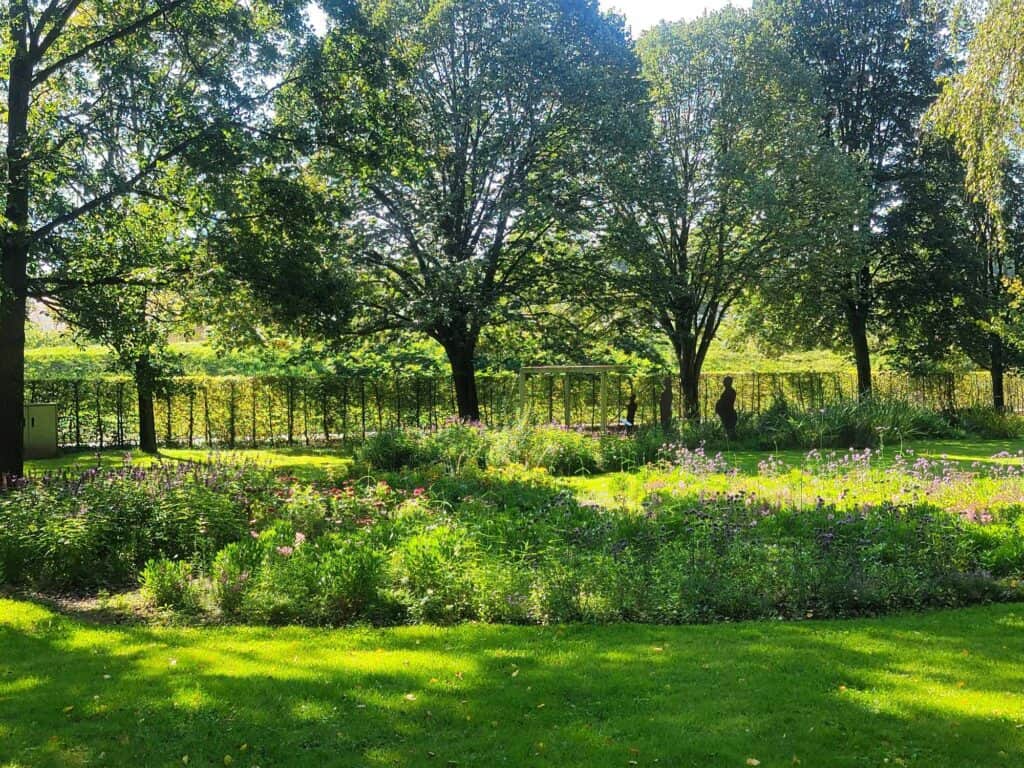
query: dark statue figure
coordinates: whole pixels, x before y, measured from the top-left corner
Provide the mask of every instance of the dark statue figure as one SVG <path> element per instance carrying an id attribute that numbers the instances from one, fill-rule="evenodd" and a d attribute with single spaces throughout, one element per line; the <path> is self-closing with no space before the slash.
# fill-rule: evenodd
<path id="1" fill-rule="evenodd" d="M 732 377 L 726 377 L 723 382 L 724 384 L 724 389 L 715 406 L 715 411 L 720 419 L 728 437 L 731 439 L 736 439 L 736 429 L 738 418 L 737 412 L 735 407 L 736 403 L 737 394 L 733 386 L 733 381 Z"/>
<path id="2" fill-rule="evenodd" d="M 672 424 L 673 396 L 672 379 L 666 376 L 659 402 L 659 411 L 661 428 L 667 432 L 671 430 Z"/>

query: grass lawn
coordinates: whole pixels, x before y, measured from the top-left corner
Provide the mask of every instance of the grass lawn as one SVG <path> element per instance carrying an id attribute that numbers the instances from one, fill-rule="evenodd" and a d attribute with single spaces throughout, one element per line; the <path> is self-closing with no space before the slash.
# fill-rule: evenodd
<path id="1" fill-rule="evenodd" d="M 931 766 L 972 768 L 1020 765 L 1024 739 L 1024 606 L 1000 606 L 876 620 L 676 627 L 637 626 L 530 628 L 472 625 L 450 628 L 357 629 L 334 631 L 229 627 L 196 629 L 101 626 L 24 602 L 0 599 L 0 766 L 416 766 L 654 766 Z"/>
<path id="2" fill-rule="evenodd" d="M 26 471 L 31 474 L 68 470 L 81 471 L 97 466 L 112 467 L 121 467 L 129 455 L 133 464 L 145 466 L 162 461 L 208 461 L 212 459 L 227 461 L 250 461 L 273 470 L 293 475 L 305 480 L 314 480 L 345 475 L 352 462 L 351 456 L 336 449 L 318 449 L 299 447 L 279 447 L 264 449 L 231 451 L 227 450 L 210 451 L 201 449 L 161 449 L 155 457 L 137 451 L 107 450 L 100 452 L 72 452 L 55 459 L 33 460 L 26 462 Z"/>

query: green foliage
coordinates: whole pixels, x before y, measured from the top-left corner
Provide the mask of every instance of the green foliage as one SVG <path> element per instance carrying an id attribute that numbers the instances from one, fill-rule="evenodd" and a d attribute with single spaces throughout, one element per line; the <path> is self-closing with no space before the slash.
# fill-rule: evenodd
<path id="1" fill-rule="evenodd" d="M 192 578 L 192 567 L 188 562 L 161 559 L 148 561 L 139 576 L 139 584 L 143 595 L 154 607 L 167 608 L 185 611 L 193 611 L 197 609 L 199 600 L 199 591 Z"/>
<path id="2" fill-rule="evenodd" d="M 206 569 L 219 549 L 247 533 L 247 521 L 254 508 L 269 498 L 272 479 L 245 466 L 179 464 L 146 469 L 126 467 L 113 470 L 93 470 L 23 483 L 27 486 L 15 492 L 0 494 L 0 556 L 5 562 L 4 572 L 9 583 L 34 585 L 43 588 L 76 590 L 123 587 L 135 584 L 146 561 L 160 558 L 192 562 L 197 569 Z"/>
<path id="3" fill-rule="evenodd" d="M 554 475 L 590 474 L 599 470 L 599 442 L 591 436 L 579 431 L 554 427 L 530 427 L 524 426 L 494 433 L 489 460 L 495 465 L 520 464 L 529 468 L 536 467 L 542 468 Z"/>
<path id="4" fill-rule="evenodd" d="M 938 7 L 919 0 L 903 3 L 856 0 L 827 4 L 815 0 L 772 0 L 760 6 L 790 52 L 817 80 L 820 95 L 817 101 L 822 133 L 834 144 L 834 167 L 824 175 L 836 186 L 792 211 L 790 215 L 825 222 L 823 236 L 788 251 L 758 287 L 750 328 L 779 341 L 842 346 L 855 354 L 861 391 L 871 389 L 871 352 L 869 334 L 879 329 L 889 271 L 907 252 L 894 247 L 891 227 L 911 193 L 906 187 L 916 179 L 921 118 L 937 94 L 936 69 L 946 67 L 939 32 L 943 25 L 933 15 Z M 869 60 L 872 76 L 863 76 Z"/>
<path id="5" fill-rule="evenodd" d="M 473 569 L 478 554 L 476 541 L 463 528 L 442 524 L 429 527 L 401 542 L 394 552 L 391 563 L 391 577 L 398 601 L 404 605 L 412 621 L 445 624 L 454 623 L 474 617 L 475 586 L 472 579 Z"/>
<path id="6" fill-rule="evenodd" d="M 274 624 L 293 623 L 339 625 L 376 616 L 382 601 L 380 592 L 383 585 L 384 563 L 381 555 L 362 537 L 343 537 L 333 534 L 311 539 L 290 524 L 276 523 L 259 537 L 261 560 L 250 568 L 251 579 L 246 579 L 235 592 L 241 592 L 240 605 L 235 594 L 222 592 L 221 607 L 238 613 L 247 620 Z M 237 571 L 239 565 L 231 564 L 232 571 Z M 235 560 L 242 553 L 236 551 Z"/>
<path id="7" fill-rule="evenodd" d="M 359 448 L 358 457 L 372 468 L 384 470 L 396 470 L 418 466 L 429 462 L 430 458 L 424 447 L 422 435 L 407 430 L 389 429 L 369 436 Z"/>
<path id="8" fill-rule="evenodd" d="M 213 599 L 222 614 L 228 617 L 234 617 L 240 614 L 244 597 L 252 577 L 261 565 L 263 553 L 258 544 L 249 540 L 230 543 L 217 554 L 211 570 Z"/>
<path id="9" fill-rule="evenodd" d="M 820 131 L 817 87 L 813 75 L 785 50 L 760 13 L 727 8 L 691 21 L 660 25 L 645 33 L 637 46 L 648 91 L 647 129 L 640 137 L 641 150 L 603 173 L 610 193 L 601 253 L 603 261 L 597 301 L 614 301 L 637 325 L 657 327 L 670 343 L 682 383 L 687 417 L 699 415 L 698 383 L 706 355 L 728 310 L 764 275 L 774 271 L 780 255 L 829 242 L 834 232 L 825 230 L 844 220 L 844 194 L 856 194 L 857 187 Z M 803 217 L 806 208 L 832 203 L 829 215 Z"/>
<path id="10" fill-rule="evenodd" d="M 292 157 L 269 152 L 264 166 L 248 172 L 235 191 L 236 208 L 261 212 L 255 221 L 243 216 L 224 221 L 219 237 L 229 273 L 245 282 L 261 307 L 306 332 L 334 342 L 355 298 L 357 330 L 367 333 L 400 329 L 426 335 L 442 346 L 462 385 L 457 390 L 459 417 L 479 421 L 480 409 L 472 373 L 481 332 L 500 318 L 521 317 L 526 296 L 543 295 L 552 260 L 571 248 L 558 237 L 579 225 L 595 160 L 617 152 L 639 90 L 635 78 L 636 63 L 624 29 L 590 2 L 542 0 L 479 2 L 468 0 L 432 4 L 369 0 L 324 8 L 331 22 L 321 44 L 307 47 L 278 98 L 277 114 L 282 130 L 298 137 Z"/>
<path id="11" fill-rule="evenodd" d="M 965 68 L 947 80 L 941 96 L 931 110 L 929 118 L 947 135 L 955 138 L 957 146 L 967 165 L 967 184 L 975 197 L 983 201 L 997 220 L 1002 212 L 1005 193 L 1005 168 L 1007 161 L 1022 150 L 1021 127 L 1024 122 L 1024 33 L 1024 17 L 1018 0 L 995 0 L 985 5 L 986 11 L 964 48 Z"/>
<path id="12" fill-rule="evenodd" d="M 956 469 L 901 456 L 885 477 L 913 502 L 867 501 L 797 502 L 795 486 L 817 493 L 816 476 L 833 477 L 837 488 L 870 481 L 871 451 L 834 457 L 813 452 L 815 478 L 792 475 L 778 461 L 759 467 L 780 489 L 746 490 L 721 458 L 695 452 L 673 454 L 674 467 L 617 477 L 636 479 L 638 495 L 606 505 L 583 501 L 542 469 L 519 466 L 425 474 L 427 485 L 405 490 L 422 476 L 397 474 L 398 486 L 367 480 L 330 486 L 226 472 L 196 474 L 195 491 L 185 482 L 170 493 L 189 510 L 175 525 L 157 526 L 143 482 L 134 497 L 121 488 L 122 475 L 98 473 L 92 485 L 119 489 L 103 496 L 113 525 L 100 526 L 87 515 L 69 514 L 54 503 L 36 508 L 45 481 L 1 496 L 5 514 L 0 543 L 5 579 L 70 590 L 140 583 L 152 603 L 197 610 L 201 582 L 222 616 L 258 623 L 338 625 L 360 621 L 450 623 L 472 620 L 537 623 L 637 621 L 675 623 L 778 617 L 843 616 L 1006 599 L 1018 594 L 1011 585 L 1024 576 L 1024 502 L 1011 502 L 1020 474 L 1005 474 L 999 503 L 953 501 L 947 511 L 936 491 L 956 481 Z M 116 580 L 106 569 L 87 570 L 101 559 L 124 564 Z M 216 520 L 246 520 L 241 529 L 219 529 Z M 715 478 L 728 480 L 727 491 L 713 491 Z M 202 535 L 194 540 L 193 519 L 203 520 Z M 585 436 L 595 457 L 601 441 Z"/>
<path id="13" fill-rule="evenodd" d="M 891 444 L 925 438 L 956 438 L 962 433 L 940 414 L 908 403 L 891 400 L 869 399 L 847 402 L 813 411 L 795 411 L 784 399 L 777 399 L 765 413 L 758 417 L 747 420 L 740 427 L 740 441 L 749 440 L 764 449 L 797 448 L 822 448 L 877 447 L 887 442 Z"/>
<path id="14" fill-rule="evenodd" d="M 956 413 L 953 421 L 964 433 L 984 439 L 1016 439 L 1024 435 L 1024 418 L 1019 414 L 998 411 L 991 408 L 978 407 L 961 410 Z"/>

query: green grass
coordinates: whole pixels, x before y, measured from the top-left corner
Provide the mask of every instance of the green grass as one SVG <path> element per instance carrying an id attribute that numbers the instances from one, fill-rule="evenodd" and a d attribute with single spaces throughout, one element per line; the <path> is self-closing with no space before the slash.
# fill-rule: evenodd
<path id="1" fill-rule="evenodd" d="M 1016 767 L 1024 748 L 1024 606 L 1002 606 L 866 621 L 661 628 L 638 626 L 533 628 L 469 625 L 451 629 L 420 627 L 381 631 L 233 628 L 186 629 L 96 626 L 28 603 L 0 599 L 0 766 L 383 766 L 745 766 L 869 766 Z"/>
<path id="2" fill-rule="evenodd" d="M 994 459 L 995 455 L 1003 452 L 1014 453 L 1024 448 L 1024 440 L 924 440 L 889 443 L 883 447 L 876 461 L 882 466 L 887 466 L 898 452 L 903 451 L 933 459 L 947 459 L 965 464 L 980 462 L 987 464 L 1004 464 L 1016 461 L 1015 459 Z M 735 467 L 745 474 L 756 474 L 758 463 L 769 455 L 773 455 L 790 465 L 803 463 L 808 451 L 798 450 L 765 451 L 749 450 L 724 450 L 723 454 L 731 466 Z M 823 453 L 830 452 L 826 448 Z"/>
<path id="3" fill-rule="evenodd" d="M 823 502 L 849 508 L 864 504 L 929 502 L 949 511 L 994 511 L 1024 507 L 1024 477 L 991 476 L 1000 469 L 1020 468 L 1021 457 L 994 458 L 1002 452 L 1014 454 L 1024 447 L 1021 441 L 925 441 L 888 447 L 872 456 L 870 463 L 832 474 L 823 474 L 808 465 L 804 451 L 759 452 L 755 451 L 722 452 L 730 472 L 698 474 L 649 466 L 633 472 L 567 478 L 561 481 L 582 499 L 605 506 L 638 509 L 652 493 L 667 493 L 678 497 L 741 492 L 772 504 L 801 508 Z M 921 456 L 960 473 L 941 483 L 891 470 L 898 451 L 914 452 L 907 465 Z M 758 464 L 771 456 L 781 461 L 788 469 L 773 476 L 759 474 Z M 821 452 L 842 457 L 846 452 Z"/>
<path id="4" fill-rule="evenodd" d="M 161 449 L 155 457 L 136 451 L 106 450 L 100 453 L 90 452 L 69 453 L 56 459 L 33 460 L 26 463 L 26 471 L 32 474 L 69 470 L 80 471 L 99 466 L 108 467 L 118 467 L 123 465 L 127 458 L 134 464 L 146 466 L 163 461 L 250 461 L 269 469 L 310 481 L 345 476 L 352 463 L 351 456 L 339 450 L 331 449 L 297 448 L 282 448 L 231 451 L 225 450 L 211 451 L 199 449 Z"/>

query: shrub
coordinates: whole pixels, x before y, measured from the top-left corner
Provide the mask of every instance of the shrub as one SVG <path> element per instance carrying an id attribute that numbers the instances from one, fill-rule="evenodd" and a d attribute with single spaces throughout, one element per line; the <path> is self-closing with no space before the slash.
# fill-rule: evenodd
<path id="1" fill-rule="evenodd" d="M 146 561 L 162 558 L 186 560 L 205 570 L 218 550 L 248 532 L 247 518 L 258 504 L 269 503 L 271 480 L 250 466 L 192 465 L 182 463 L 145 469 L 129 467 L 26 480 L 19 489 L 0 494 L 0 552 L 8 579 L 15 584 L 29 583 L 44 589 L 81 590 L 134 586 Z"/>
<path id="2" fill-rule="evenodd" d="M 440 461 L 448 472 L 456 474 L 466 468 L 475 467 L 483 469 L 487 465 L 489 444 L 486 430 L 481 427 L 468 424 L 454 423 L 427 437 L 424 442 L 425 455 L 436 461 Z"/>
<path id="3" fill-rule="evenodd" d="M 530 605 L 532 574 L 528 564 L 521 562 L 511 562 L 495 558 L 487 558 L 476 565 L 472 573 L 473 589 L 473 612 L 480 621 L 496 623 L 524 624 L 529 622 L 531 617 Z"/>
<path id="4" fill-rule="evenodd" d="M 653 471 L 607 483 L 612 496 L 640 491 L 639 503 L 619 509 L 583 503 L 545 468 L 512 463 L 482 471 L 470 460 L 472 471 L 408 473 L 397 484 L 426 483 L 410 491 L 376 479 L 325 487 L 260 474 L 190 467 L 137 475 L 119 470 L 77 478 L 32 481 L 0 495 L 0 570 L 11 583 L 75 589 L 141 584 L 151 602 L 192 610 L 199 604 L 194 576 L 210 579 L 213 601 L 223 615 L 260 623 L 334 625 L 360 621 L 391 623 L 407 620 L 447 624 L 467 620 L 514 622 L 621 621 L 688 622 L 776 617 L 843 616 L 1001 599 L 1013 594 L 1007 585 L 1024 576 L 1024 521 L 1017 468 L 980 479 L 985 493 L 998 488 L 999 500 L 957 505 L 958 514 L 927 504 L 792 508 L 745 493 L 705 492 L 688 475 L 665 482 Z M 886 483 L 929 488 L 948 481 L 958 464 L 901 457 L 881 475 Z M 808 460 L 822 463 L 813 473 L 850 483 L 867 476 L 874 451 L 863 450 L 836 457 L 816 450 Z M 720 473 L 727 469 L 719 455 L 673 443 L 662 453 L 674 466 L 695 474 Z M 492 456 L 532 437 L 513 432 L 499 452 L 496 434 L 459 432 L 451 443 L 492 441 Z M 600 450 L 603 439 L 547 429 L 539 442 L 585 441 L 587 450 Z M 613 456 L 627 456 L 627 449 L 615 443 Z"/>
<path id="5" fill-rule="evenodd" d="M 960 434 L 942 415 L 909 403 L 884 399 L 852 400 L 828 406 L 815 411 L 798 411 L 782 398 L 775 399 L 769 409 L 759 416 L 742 420 L 740 427 L 741 441 L 763 449 L 810 448 L 832 448 L 836 449 L 876 447 L 883 443 L 891 444 L 911 439 L 956 437 Z"/>
<path id="6" fill-rule="evenodd" d="M 188 562 L 161 559 L 147 561 L 140 576 L 140 585 L 143 596 L 154 606 L 190 611 L 197 610 L 199 603 L 199 591 L 192 579 L 192 567 Z"/>
<path id="7" fill-rule="evenodd" d="M 426 454 L 421 434 L 410 430 L 390 429 L 368 436 L 358 451 L 358 458 L 370 467 L 375 469 L 391 471 L 415 467 L 428 462 L 430 457 Z"/>
<path id="8" fill-rule="evenodd" d="M 496 432 L 492 439 L 490 454 L 491 462 L 498 466 L 517 463 L 529 468 L 540 467 L 557 476 L 591 474 L 599 470 L 599 441 L 581 432 L 554 427 L 522 427 Z"/>
<path id="9" fill-rule="evenodd" d="M 317 571 L 318 582 L 315 615 L 324 623 L 335 625 L 347 623 L 362 618 L 388 619 L 394 616 L 393 609 L 384 602 L 382 594 L 385 583 L 385 561 L 381 552 L 364 541 L 344 539 L 336 535 L 331 535 L 316 543 L 318 552 Z"/>
<path id="10" fill-rule="evenodd" d="M 435 525 L 401 542 L 395 549 L 391 563 L 391 578 L 397 601 L 404 606 L 413 621 L 449 624 L 474 617 L 474 586 L 471 576 L 478 554 L 476 545 L 464 530 L 449 525 Z"/>
<path id="11" fill-rule="evenodd" d="M 654 461 L 658 458 L 660 450 L 666 439 L 665 433 L 659 428 L 641 429 L 633 435 L 615 434 L 602 434 L 598 440 L 599 463 L 601 470 L 608 472 L 618 472 L 634 470 Z"/>
<path id="12" fill-rule="evenodd" d="M 976 407 L 962 410 L 957 412 L 954 417 L 955 423 L 967 434 L 983 439 L 1017 439 L 1024 435 L 1024 417 L 1013 413 L 1000 412 L 992 408 L 984 408 Z"/>
<path id="13" fill-rule="evenodd" d="M 245 540 L 229 544 L 217 554 L 212 566 L 212 589 L 214 602 L 225 616 L 236 616 L 240 614 L 245 595 L 252 583 L 252 576 L 258 572 L 263 560 L 263 550 L 258 542 L 251 540 Z"/>

